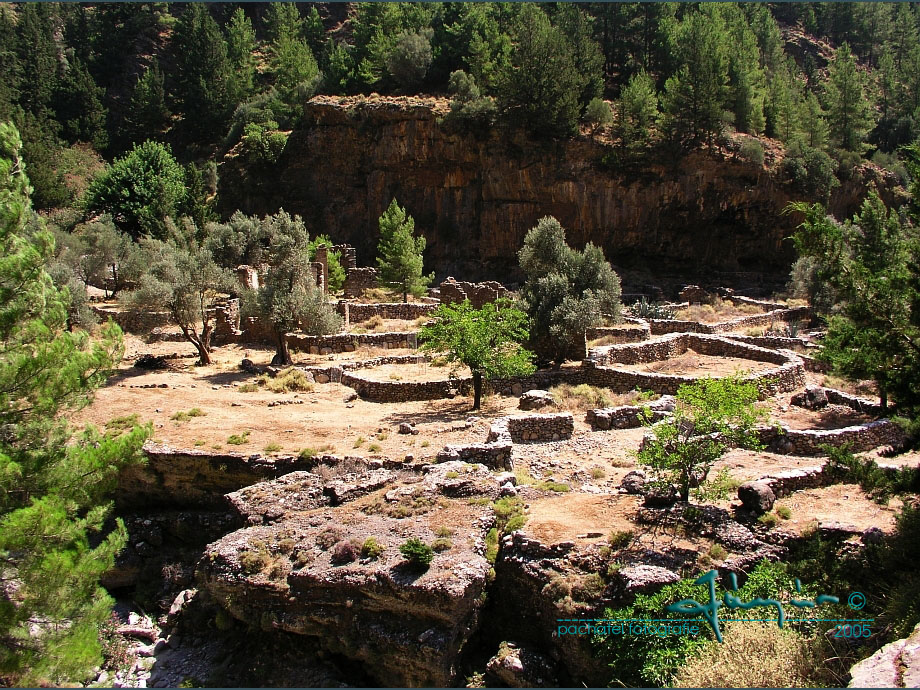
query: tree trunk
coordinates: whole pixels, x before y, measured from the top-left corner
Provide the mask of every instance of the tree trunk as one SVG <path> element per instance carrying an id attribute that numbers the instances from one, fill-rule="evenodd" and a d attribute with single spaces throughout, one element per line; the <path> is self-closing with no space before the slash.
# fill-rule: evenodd
<path id="1" fill-rule="evenodd" d="M 472 375 L 473 379 L 474 401 L 473 410 L 479 410 L 480 408 L 482 391 L 482 376 L 481 372 L 474 371 Z"/>
<path id="2" fill-rule="evenodd" d="M 403 291 L 404 303 L 408 303 L 408 292 L 404 287 Z"/>
<path id="3" fill-rule="evenodd" d="M 886 389 L 880 386 L 879 388 L 880 404 L 882 412 L 886 412 L 887 408 L 888 398 Z"/>
<path id="4" fill-rule="evenodd" d="M 285 334 L 276 330 L 276 353 L 272 360 L 271 364 L 279 366 L 289 366 L 293 364 Z"/>
<path id="5" fill-rule="evenodd" d="M 181 329 L 186 339 L 194 345 L 199 355 L 199 365 L 207 365 L 211 364 L 211 360 L 208 348 L 201 341 L 194 331 L 186 326 L 180 326 Z"/>

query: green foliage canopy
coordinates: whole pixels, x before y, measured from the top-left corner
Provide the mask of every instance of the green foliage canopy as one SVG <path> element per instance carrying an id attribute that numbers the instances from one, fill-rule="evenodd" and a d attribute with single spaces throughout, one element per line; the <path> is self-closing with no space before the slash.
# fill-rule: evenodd
<path id="1" fill-rule="evenodd" d="M 378 279 L 382 286 L 397 286 L 403 295 L 404 302 L 408 302 L 408 294 L 421 295 L 428 284 L 433 280 L 434 274 L 424 275 L 422 254 L 427 243 L 423 236 L 415 237 L 414 232 L 414 220 L 398 203 L 395 197 L 379 219 L 380 239 L 378 245 Z"/>

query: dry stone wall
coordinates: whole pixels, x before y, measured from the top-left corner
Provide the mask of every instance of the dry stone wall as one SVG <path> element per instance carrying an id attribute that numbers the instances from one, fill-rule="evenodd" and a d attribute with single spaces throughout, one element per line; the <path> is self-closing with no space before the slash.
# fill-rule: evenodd
<path id="1" fill-rule="evenodd" d="M 674 396 L 666 395 L 653 402 L 643 405 L 627 405 L 609 408 L 591 409 L 586 412 L 586 422 L 595 430 L 602 430 L 634 428 L 644 425 L 647 416 L 650 421 L 657 421 L 673 411 L 676 403 Z"/>
<path id="2" fill-rule="evenodd" d="M 835 429 L 805 430 L 791 429 L 783 427 L 769 427 L 757 429 L 760 440 L 770 451 L 797 456 L 816 456 L 827 455 L 822 446 L 828 445 L 836 447 L 848 444 L 853 452 L 860 452 L 883 446 L 901 447 L 906 442 L 906 436 L 900 426 L 890 420 L 884 419 L 870 422 L 866 424 Z"/>
<path id="3" fill-rule="evenodd" d="M 344 287 L 344 296 L 347 298 L 358 298 L 365 290 L 377 287 L 377 269 L 370 267 L 352 268 L 346 271 Z"/>
<path id="4" fill-rule="evenodd" d="M 460 303 L 468 299 L 474 309 L 480 309 L 484 304 L 494 302 L 505 295 L 506 291 L 503 285 L 496 281 L 488 281 L 477 283 L 458 281 L 454 277 L 449 277 L 440 284 L 440 299 L 442 304 L 449 304 Z"/>
<path id="5" fill-rule="evenodd" d="M 370 304 L 354 303 L 340 300 L 336 306 L 337 312 L 345 319 L 346 325 L 367 320 L 374 317 L 397 320 L 411 320 L 430 315 L 437 309 L 437 305 L 426 303 L 388 303 Z"/>
<path id="6" fill-rule="evenodd" d="M 810 319 L 813 313 L 810 307 L 796 307 L 775 309 L 765 313 L 745 316 L 723 322 L 711 324 L 689 321 L 650 319 L 649 323 L 652 335 L 663 335 L 673 333 L 687 333 L 720 334 L 742 329 L 760 326 L 768 326 L 778 321 L 788 322 Z"/>
<path id="7" fill-rule="evenodd" d="M 137 334 L 146 334 L 157 328 L 161 328 L 170 324 L 171 320 L 169 312 L 158 312 L 110 309 L 92 306 L 92 312 L 104 322 L 111 318 L 121 329 L 127 332 Z"/>
<path id="8" fill-rule="evenodd" d="M 691 348 L 704 355 L 741 358 L 777 364 L 774 368 L 744 377 L 758 385 L 762 398 L 804 386 L 804 367 L 801 359 L 792 352 L 778 352 L 750 345 L 744 345 L 723 337 L 683 333 L 666 336 L 650 342 L 630 345 L 613 345 L 593 349 L 591 358 L 584 360 L 585 382 L 594 385 L 606 387 L 622 392 L 638 389 L 673 395 L 681 385 L 694 382 L 695 377 L 640 372 L 617 368 L 615 364 L 634 364 L 658 361 L 677 356 Z"/>
<path id="9" fill-rule="evenodd" d="M 286 336 L 290 348 L 295 351 L 308 352 L 312 354 L 327 354 L 343 352 L 354 352 L 360 344 L 390 349 L 417 349 L 417 334 L 413 332 L 387 332 L 383 333 L 349 334 L 347 333 L 319 336 L 291 333 Z"/>
<path id="10" fill-rule="evenodd" d="M 513 471 L 512 444 L 516 443 L 537 441 L 546 442 L 570 438 L 574 430 L 574 421 L 571 413 L 553 413 L 499 418 L 492 423 L 486 442 L 460 445 L 447 445 L 437 456 L 437 463 L 458 460 L 480 463 L 492 468 Z"/>
<path id="11" fill-rule="evenodd" d="M 648 340 L 651 336 L 651 331 L 647 322 L 642 324 L 631 324 L 614 327 L 591 327 L 586 330 L 586 340 L 592 340 L 602 338 L 612 338 L 618 344 L 637 342 Z"/>

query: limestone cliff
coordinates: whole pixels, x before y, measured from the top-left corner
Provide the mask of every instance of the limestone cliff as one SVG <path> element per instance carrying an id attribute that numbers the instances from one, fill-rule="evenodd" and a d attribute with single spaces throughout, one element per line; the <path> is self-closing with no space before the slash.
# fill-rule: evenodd
<path id="1" fill-rule="evenodd" d="M 438 121 L 447 111 L 447 101 L 433 98 L 371 98 L 317 97 L 306 104 L 303 125 L 292 132 L 278 166 L 269 172 L 248 173 L 231 152 L 220 168 L 222 212 L 269 213 L 280 208 L 304 216 L 312 230 L 357 247 L 359 264 L 373 264 L 378 236 L 376 220 L 394 196 L 406 206 L 427 239 L 426 270 L 435 269 L 439 279 L 450 273 L 472 279 L 516 280 L 516 254 L 528 229 L 543 215 L 555 215 L 567 229 L 570 243 L 580 246 L 590 240 L 603 248 L 607 257 L 621 271 L 717 280 L 730 284 L 764 275 L 783 279 L 794 256 L 788 237 L 800 220 L 780 213 L 787 203 L 803 195 L 777 171 L 780 152 L 767 147 L 767 167 L 753 164 L 729 153 L 715 154 L 699 151 L 671 160 L 659 160 L 626 167 L 611 163 L 612 146 L 589 136 L 557 141 L 532 141 L 521 133 L 499 128 L 476 135 Z M 839 217 L 851 215 L 863 197 L 868 179 L 886 190 L 893 185 L 882 170 L 867 165 L 835 190 L 830 209 Z"/>

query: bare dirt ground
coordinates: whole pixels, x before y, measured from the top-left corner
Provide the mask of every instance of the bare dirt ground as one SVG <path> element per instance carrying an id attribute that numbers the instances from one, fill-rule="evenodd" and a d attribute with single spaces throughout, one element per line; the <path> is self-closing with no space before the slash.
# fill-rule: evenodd
<path id="1" fill-rule="evenodd" d="M 811 529 L 815 522 L 837 521 L 864 530 L 874 526 L 891 533 L 894 529 L 897 515 L 902 505 L 901 501 L 896 498 L 881 504 L 871 500 L 857 484 L 839 484 L 826 487 L 798 491 L 777 501 L 775 508 L 786 506 L 791 512 L 791 518 L 782 522 L 784 527 L 800 533 Z"/>
<path id="2" fill-rule="evenodd" d="M 347 332 L 358 334 L 364 333 L 405 332 L 416 331 L 429 320 L 427 317 L 421 317 L 415 320 L 390 319 L 374 318 L 359 322 L 350 322 Z"/>
<path id="3" fill-rule="evenodd" d="M 389 364 L 376 367 L 359 369 L 355 374 L 370 380 L 385 382 L 393 381 L 410 382 L 443 381 L 451 377 L 467 377 L 471 375 L 468 367 L 458 367 L 450 365 L 435 366 L 426 362 L 397 364 Z"/>
<path id="4" fill-rule="evenodd" d="M 634 371 L 676 375 L 715 376 L 730 375 L 737 372 L 752 373 L 758 373 L 776 367 L 774 364 L 739 358 L 725 357 L 717 357 L 698 353 L 692 349 L 688 349 L 685 353 L 673 358 L 647 363 L 626 365 L 614 364 L 613 367 Z"/>

